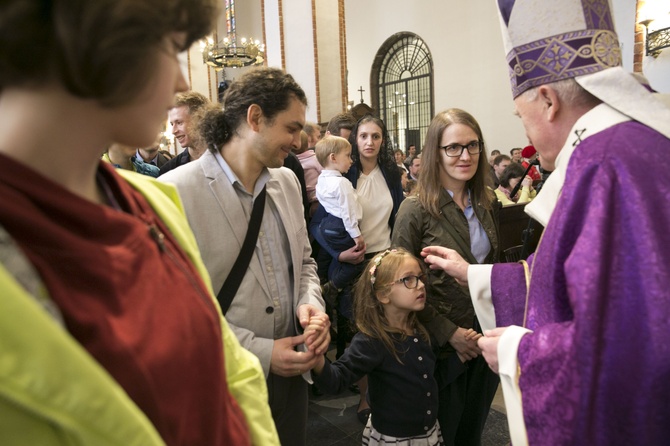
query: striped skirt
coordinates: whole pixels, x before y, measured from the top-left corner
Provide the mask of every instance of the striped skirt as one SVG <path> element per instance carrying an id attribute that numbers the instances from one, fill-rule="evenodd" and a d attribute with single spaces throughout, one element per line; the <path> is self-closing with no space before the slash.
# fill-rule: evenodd
<path id="1" fill-rule="evenodd" d="M 363 432 L 362 441 L 362 446 L 382 446 L 386 445 L 403 446 L 439 446 L 444 444 L 444 442 L 438 422 L 436 421 L 435 425 L 424 434 L 420 436 L 408 437 L 394 437 L 380 433 L 371 424 L 372 415 L 368 420 L 365 428 Z"/>

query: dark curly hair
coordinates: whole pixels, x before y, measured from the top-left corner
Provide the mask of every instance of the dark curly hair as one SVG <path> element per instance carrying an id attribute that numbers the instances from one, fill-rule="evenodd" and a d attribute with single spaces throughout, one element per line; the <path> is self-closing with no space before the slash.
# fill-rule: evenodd
<path id="1" fill-rule="evenodd" d="M 217 153 L 223 144 L 229 140 L 240 125 L 246 121 L 247 111 L 252 104 L 258 105 L 261 109 L 264 117 L 271 122 L 279 112 L 285 110 L 289 107 L 291 98 L 296 98 L 307 106 L 307 99 L 303 90 L 290 74 L 276 68 L 256 68 L 244 74 L 230 85 L 223 98 L 223 110 L 208 111 L 199 124 L 199 130 L 208 147 L 212 152 Z"/>
<path id="2" fill-rule="evenodd" d="M 395 160 L 393 152 L 393 148 L 389 141 L 387 130 L 383 121 L 379 118 L 372 115 L 366 115 L 359 120 L 353 128 L 349 137 L 349 141 L 352 147 L 352 152 L 351 156 L 354 163 L 358 170 L 362 172 L 362 165 L 360 161 L 360 156 L 357 143 L 358 130 L 361 125 L 368 123 L 374 123 L 381 129 L 382 135 L 382 141 L 377 160 L 379 166 L 385 174 L 388 182 L 393 183 L 400 183 L 400 177 Z"/>
<path id="3" fill-rule="evenodd" d="M 81 98 L 98 100 L 102 105 L 111 107 L 128 104 L 135 100 L 150 81 L 155 69 L 158 51 L 162 50 L 165 37 L 172 32 L 182 32 L 186 34 L 185 50 L 195 41 L 207 35 L 213 29 L 218 12 L 218 2 L 213 0 L 2 0 L 0 6 L 0 91 L 10 87 L 33 87 L 55 82 L 61 85 L 71 94 Z"/>

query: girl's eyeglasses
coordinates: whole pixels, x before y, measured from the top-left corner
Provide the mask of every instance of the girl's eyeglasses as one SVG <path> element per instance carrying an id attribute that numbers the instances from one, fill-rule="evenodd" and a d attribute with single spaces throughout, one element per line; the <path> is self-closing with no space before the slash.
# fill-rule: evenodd
<path id="1" fill-rule="evenodd" d="M 410 289 L 414 289 L 418 287 L 419 280 L 425 284 L 426 282 L 426 277 L 425 273 L 420 275 L 412 275 L 401 278 L 395 281 L 394 284 L 403 283 L 406 288 Z"/>

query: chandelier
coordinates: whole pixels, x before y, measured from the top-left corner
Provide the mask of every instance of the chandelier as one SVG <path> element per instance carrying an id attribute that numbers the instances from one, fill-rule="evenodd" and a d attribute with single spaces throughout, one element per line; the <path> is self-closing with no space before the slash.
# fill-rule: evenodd
<path id="1" fill-rule="evenodd" d="M 218 71 L 227 68 L 237 68 L 263 64 L 265 57 L 265 46 L 257 40 L 241 38 L 239 43 L 234 35 L 230 39 L 226 37 L 220 43 L 215 43 L 211 37 L 205 41 L 201 41 L 201 49 L 203 56 L 203 62 L 213 67 Z"/>

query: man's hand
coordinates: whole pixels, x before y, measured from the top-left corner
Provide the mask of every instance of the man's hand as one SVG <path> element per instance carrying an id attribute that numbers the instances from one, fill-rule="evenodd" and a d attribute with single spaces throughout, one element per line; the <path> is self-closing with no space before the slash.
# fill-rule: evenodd
<path id="1" fill-rule="evenodd" d="M 508 327 L 500 327 L 492 330 L 488 330 L 484 332 L 484 336 L 478 340 L 478 345 L 481 349 L 484 358 L 493 372 L 497 374 L 499 373 L 498 353 L 497 351 L 499 339 Z"/>
<path id="2" fill-rule="evenodd" d="M 437 246 L 430 246 L 422 249 L 421 254 L 430 269 L 441 269 L 451 276 L 461 285 L 467 285 L 468 282 L 467 275 L 469 264 L 454 250 L 448 248 Z"/>
<path id="3" fill-rule="evenodd" d="M 302 327 L 306 330 L 303 337 L 308 351 L 317 355 L 321 355 L 327 352 L 330 342 L 330 321 L 327 315 L 322 311 L 310 304 L 303 304 L 298 307 L 297 314 L 298 319 Z M 309 324 L 313 324 L 313 330 L 308 330 Z M 320 330 L 315 330 L 317 325 L 321 327 Z"/>
<path id="4" fill-rule="evenodd" d="M 359 264 L 365 260 L 365 249 L 359 249 L 355 246 L 347 250 L 340 252 L 338 257 L 338 261 L 353 264 Z"/>
<path id="5" fill-rule="evenodd" d="M 319 356 L 310 351 L 300 352 L 295 350 L 296 346 L 303 344 L 305 336 L 301 336 L 289 337 L 278 339 L 274 341 L 271 360 L 270 371 L 277 375 L 285 377 L 290 377 L 302 375 L 305 372 L 314 368 L 318 361 Z"/>
<path id="6" fill-rule="evenodd" d="M 477 339 L 482 336 L 472 329 L 467 329 L 459 327 L 448 341 L 455 350 L 462 362 L 464 362 L 476 358 L 481 352 L 480 348 L 477 345 Z"/>

